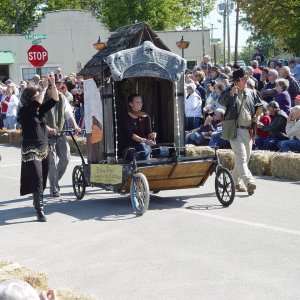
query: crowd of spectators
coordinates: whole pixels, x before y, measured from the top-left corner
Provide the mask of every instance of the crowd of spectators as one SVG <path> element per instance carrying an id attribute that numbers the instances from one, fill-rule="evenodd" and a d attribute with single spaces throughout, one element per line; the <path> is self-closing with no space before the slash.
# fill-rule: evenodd
<path id="1" fill-rule="evenodd" d="M 271 60 L 266 65 L 263 54 L 257 49 L 249 66 L 244 66 L 247 77 L 247 88 L 254 90 L 258 98 L 260 98 L 262 105 L 258 111 L 256 120 L 252 120 L 256 123 L 256 133 L 253 145 L 253 149 L 261 150 L 282 151 L 282 152 L 291 151 L 300 152 L 300 58 L 288 61 L 288 65 L 284 65 L 281 61 Z M 219 146 L 221 148 L 230 148 L 229 142 L 222 139 L 222 130 L 221 123 L 224 113 L 222 114 L 225 108 L 219 103 L 218 99 L 223 92 L 231 89 L 232 79 L 232 72 L 242 67 L 236 64 L 229 64 L 225 67 L 218 67 L 213 64 L 210 57 L 206 54 L 200 66 L 196 66 L 191 70 L 186 70 L 185 79 L 186 92 L 185 97 L 185 131 L 186 135 L 185 140 L 186 144 Z M 214 114 L 217 114 L 217 118 L 221 118 L 218 126 L 215 125 Z M 203 132 L 205 132 L 205 138 L 203 138 Z"/>
<path id="2" fill-rule="evenodd" d="M 36 73 L 31 80 L 23 80 L 18 84 L 11 79 L 7 79 L 4 83 L 0 83 L 0 129 L 4 128 L 8 130 L 14 130 L 19 128 L 19 125 L 17 121 L 17 117 L 18 111 L 21 106 L 21 97 L 25 88 L 31 86 L 38 86 L 42 78 Z M 83 78 L 82 76 L 78 76 L 74 73 L 70 73 L 69 75 L 63 75 L 60 68 L 53 69 L 53 71 L 59 92 L 64 95 L 72 107 L 74 116 L 77 124 L 82 130 L 84 127 L 84 101 Z M 67 129 L 71 128 L 67 121 Z"/>

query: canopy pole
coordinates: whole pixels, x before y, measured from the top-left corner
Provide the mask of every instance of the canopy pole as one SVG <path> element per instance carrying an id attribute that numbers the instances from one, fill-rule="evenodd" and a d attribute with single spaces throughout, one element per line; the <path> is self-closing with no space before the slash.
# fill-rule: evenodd
<path id="1" fill-rule="evenodd" d="M 115 90 L 114 81 L 112 81 L 112 89 L 114 112 L 115 129 L 115 157 L 116 163 L 118 160 L 118 133 L 117 116 L 116 103 L 115 94 Z"/>
<path id="2" fill-rule="evenodd" d="M 175 80 L 175 96 L 176 108 L 176 112 L 177 128 L 178 144 L 178 149 L 179 149 L 178 153 L 178 157 L 180 157 L 181 146 L 180 143 L 180 134 L 179 113 L 178 96 L 178 84 Z"/>

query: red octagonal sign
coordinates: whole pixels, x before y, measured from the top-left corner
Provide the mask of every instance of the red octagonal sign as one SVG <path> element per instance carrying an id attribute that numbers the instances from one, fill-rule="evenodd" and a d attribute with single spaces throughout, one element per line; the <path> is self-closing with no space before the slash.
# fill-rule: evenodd
<path id="1" fill-rule="evenodd" d="M 48 60 L 48 52 L 43 46 L 39 45 L 34 45 L 27 51 L 28 57 L 28 61 L 35 67 L 42 67 Z"/>

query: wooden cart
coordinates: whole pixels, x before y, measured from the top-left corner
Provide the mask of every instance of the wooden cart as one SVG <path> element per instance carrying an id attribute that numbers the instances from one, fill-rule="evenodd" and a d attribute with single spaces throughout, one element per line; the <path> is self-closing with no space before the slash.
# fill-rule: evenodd
<path id="1" fill-rule="evenodd" d="M 141 216 L 149 208 L 150 192 L 154 193 L 164 190 L 191 188 L 202 186 L 210 175 L 215 174 L 215 189 L 217 197 L 222 205 L 228 206 L 233 202 L 235 195 L 235 188 L 233 179 L 229 171 L 220 165 L 216 149 L 214 155 L 205 157 L 185 157 L 184 138 L 184 103 L 183 92 L 184 84 L 183 77 L 187 62 L 179 56 L 156 46 L 150 40 L 142 41 L 146 33 L 137 32 L 139 46 L 115 52 L 115 45 L 116 35 L 120 34 L 125 41 L 128 29 L 132 40 L 133 33 L 126 27 L 126 31 L 117 31 L 107 43 L 112 52 L 108 49 L 99 54 L 107 68 L 103 67 L 100 76 L 100 92 L 102 104 L 103 119 L 95 121 L 95 116 L 94 112 L 97 107 L 95 103 L 89 107 L 89 102 L 85 99 L 85 107 L 91 114 L 91 120 L 87 123 L 99 126 L 103 132 L 103 139 L 97 144 L 91 145 L 90 141 L 93 133 L 89 133 L 87 127 L 88 153 L 88 162 L 85 161 L 71 132 L 71 136 L 81 156 L 82 163 L 74 168 L 72 177 L 74 193 L 78 199 L 83 199 L 86 187 L 95 186 L 117 193 L 124 194 L 129 193 L 134 211 Z M 164 155 L 145 161 L 124 161 L 122 154 L 121 125 L 118 119 L 118 115 L 124 115 L 126 107 L 125 101 L 126 95 L 133 92 L 141 94 L 144 101 L 145 111 L 155 118 L 158 135 L 158 148 L 162 145 L 168 145 L 169 155 Z M 149 33 L 150 28 L 146 27 L 146 31 L 151 40 L 159 41 Z"/>

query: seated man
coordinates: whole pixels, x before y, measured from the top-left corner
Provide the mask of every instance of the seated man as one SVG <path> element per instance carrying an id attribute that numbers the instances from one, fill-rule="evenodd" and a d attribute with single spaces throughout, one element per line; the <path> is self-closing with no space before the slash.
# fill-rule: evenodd
<path id="1" fill-rule="evenodd" d="M 221 122 L 223 119 L 225 111 L 223 109 L 219 108 L 218 107 L 212 117 L 210 114 L 206 117 L 204 125 L 201 126 L 191 131 L 186 134 L 185 143 L 186 144 L 203 145 L 207 145 L 211 136 L 213 132 L 217 131 L 217 127 L 221 127 Z"/>
<path id="2" fill-rule="evenodd" d="M 287 134 L 291 139 L 289 140 L 285 140 L 278 142 L 278 145 L 279 151 L 286 152 L 292 151 L 299 152 L 300 152 L 300 105 L 295 105 L 291 110 L 291 112 L 287 120 L 286 132 Z"/>
<path id="3" fill-rule="evenodd" d="M 285 130 L 288 116 L 284 111 L 280 110 L 279 105 L 276 101 L 271 101 L 267 106 L 269 114 L 272 119 L 271 125 L 265 125 L 259 121 L 256 126 L 261 129 L 270 133 L 270 137 L 265 137 L 257 138 L 255 142 L 256 142 L 256 149 L 263 150 L 278 151 L 277 144 L 280 140 L 285 140 L 289 139 L 286 134 Z"/>

